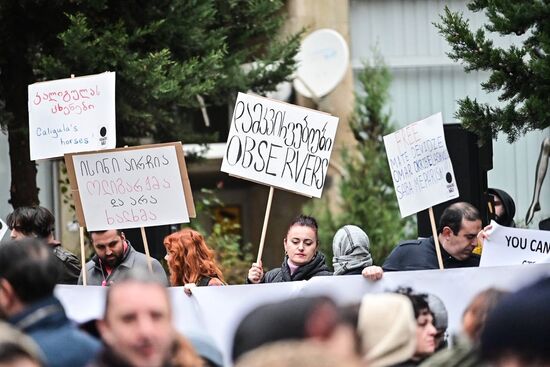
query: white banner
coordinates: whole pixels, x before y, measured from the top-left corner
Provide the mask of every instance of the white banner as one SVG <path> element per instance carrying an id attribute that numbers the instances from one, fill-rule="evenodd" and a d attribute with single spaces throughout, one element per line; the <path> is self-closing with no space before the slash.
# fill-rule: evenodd
<path id="1" fill-rule="evenodd" d="M 528 267 L 520 266 L 394 272 L 385 273 L 382 279 L 376 282 L 368 281 L 359 275 L 349 276 L 332 276 L 316 277 L 309 281 L 250 285 L 240 285 L 220 287 L 195 287 L 191 297 L 184 294 L 182 287 L 170 288 L 176 328 L 185 335 L 189 333 L 206 332 L 213 338 L 224 355 L 226 365 L 230 366 L 233 335 L 241 319 L 251 310 L 261 304 L 302 296 L 326 295 L 332 297 L 337 303 L 342 305 L 359 302 L 366 293 L 393 291 L 399 287 L 412 287 L 414 291 L 434 294 L 443 301 L 448 311 L 449 333 L 453 334 L 460 330 L 462 315 L 466 306 L 477 293 L 490 287 L 495 287 L 508 290 L 515 290 L 545 276 L 550 276 L 550 266 L 536 264 Z M 67 311 L 69 317 L 79 322 L 101 317 L 103 313 L 105 287 L 61 286 L 56 287 L 56 294 L 61 300 Z"/>
<path id="2" fill-rule="evenodd" d="M 427 118 L 411 124 L 383 137 L 395 190 L 399 205 L 401 216 L 405 217 L 454 198 L 459 197 L 459 191 L 457 186 L 451 161 L 446 146 L 441 112 Z"/>
<path id="3" fill-rule="evenodd" d="M 154 146 L 116 149 L 107 152 L 72 155 L 74 173 L 86 226 L 89 231 L 113 229 L 133 228 L 189 222 L 189 217 L 184 190 L 180 163 L 175 143 L 164 146 Z M 180 150 L 182 145 L 178 143 Z"/>
<path id="4" fill-rule="evenodd" d="M 29 131 L 31 160 L 60 157 L 67 153 L 80 152 L 112 148 L 116 146 L 115 86 L 115 72 L 107 72 L 101 74 L 36 83 L 28 86 Z"/>
<path id="5" fill-rule="evenodd" d="M 239 93 L 235 107 L 221 170 L 231 175 L 294 192 L 307 196 L 321 197 L 338 123 L 338 118 L 325 113 L 261 97 Z"/>
<path id="6" fill-rule="evenodd" d="M 492 228 L 488 232 L 489 238 L 484 241 L 481 259 L 480 266 L 497 266 L 542 263 L 550 263 L 550 231 L 544 231 L 513 228 L 498 225 L 495 221 L 491 221 Z"/>

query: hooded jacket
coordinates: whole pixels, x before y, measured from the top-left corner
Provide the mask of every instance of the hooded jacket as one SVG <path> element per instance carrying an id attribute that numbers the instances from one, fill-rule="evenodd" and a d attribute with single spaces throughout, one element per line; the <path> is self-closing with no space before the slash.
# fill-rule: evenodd
<path id="1" fill-rule="evenodd" d="M 326 264 L 326 258 L 321 252 L 317 252 L 314 258 L 308 263 L 299 267 L 292 276 L 288 264 L 288 256 L 285 255 L 281 268 L 276 268 L 271 270 L 264 274 L 261 283 L 269 283 L 293 281 L 304 280 L 308 280 L 315 276 L 323 276 L 332 275 L 332 274 Z"/>
<path id="2" fill-rule="evenodd" d="M 373 264 L 372 258 L 369 250 L 370 242 L 366 233 L 360 227 L 353 225 L 345 225 L 338 230 L 334 236 L 332 245 L 334 257 L 333 256 L 334 275 L 361 274 L 362 269 Z"/>
<path id="3" fill-rule="evenodd" d="M 486 191 L 490 194 L 498 196 L 500 199 L 504 208 L 504 214 L 499 217 L 495 215 L 495 220 L 498 224 L 509 227 L 515 227 L 514 217 L 516 210 L 515 204 L 513 200 L 509 194 L 502 190 L 493 188 L 490 188 Z"/>

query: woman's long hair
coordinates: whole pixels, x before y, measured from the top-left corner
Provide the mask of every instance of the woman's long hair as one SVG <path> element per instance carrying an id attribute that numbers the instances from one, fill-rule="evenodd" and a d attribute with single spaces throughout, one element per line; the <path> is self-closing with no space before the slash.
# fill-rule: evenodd
<path id="1" fill-rule="evenodd" d="M 202 235 L 198 232 L 188 228 L 185 228 L 164 238 L 164 245 L 169 255 L 168 264 L 170 272 L 170 281 L 172 286 L 180 286 L 189 283 L 198 283 L 201 277 L 206 276 L 219 279 L 224 282 L 223 274 L 216 262 L 213 250 L 208 247 Z"/>

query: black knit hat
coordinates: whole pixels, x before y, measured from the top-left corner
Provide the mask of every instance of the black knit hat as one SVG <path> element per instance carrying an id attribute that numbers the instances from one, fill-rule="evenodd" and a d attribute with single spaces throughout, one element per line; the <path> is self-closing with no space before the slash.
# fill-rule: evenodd
<path id="1" fill-rule="evenodd" d="M 488 316 L 485 327 L 481 335 L 481 353 L 483 358 L 487 360 L 493 360 L 506 354 L 510 354 L 517 357 L 526 362 L 550 362 L 550 277 L 539 280 L 533 284 L 505 297 L 501 301 Z"/>

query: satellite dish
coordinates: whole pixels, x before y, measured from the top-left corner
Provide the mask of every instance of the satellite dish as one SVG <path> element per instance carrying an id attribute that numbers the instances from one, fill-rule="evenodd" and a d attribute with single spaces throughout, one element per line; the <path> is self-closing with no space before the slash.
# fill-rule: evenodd
<path id="1" fill-rule="evenodd" d="M 303 96 L 316 99 L 324 96 L 331 92 L 341 81 L 346 73 L 349 61 L 349 52 L 347 44 L 344 38 L 337 31 L 330 29 L 319 29 L 307 36 L 302 42 L 300 50 L 296 57 L 298 67 L 295 78 L 293 83 L 296 90 Z"/>

